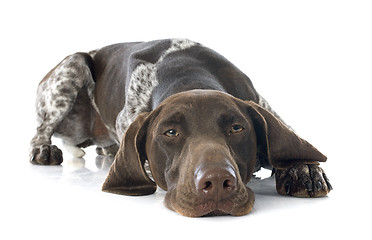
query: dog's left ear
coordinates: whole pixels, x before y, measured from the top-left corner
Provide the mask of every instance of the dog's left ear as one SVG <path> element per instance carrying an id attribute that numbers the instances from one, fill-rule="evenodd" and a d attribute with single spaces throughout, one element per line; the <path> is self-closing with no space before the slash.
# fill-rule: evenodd
<path id="1" fill-rule="evenodd" d="M 301 138 L 294 132 L 286 126 L 283 122 L 261 106 L 251 101 L 246 101 L 245 103 L 248 110 L 248 114 L 251 118 L 253 122 L 258 144 L 258 154 L 260 158 L 262 158 L 275 168 L 287 168 L 297 164 L 317 164 L 320 162 L 325 162 L 327 158 L 308 142 Z"/>
<path id="2" fill-rule="evenodd" d="M 148 120 L 150 113 L 146 112 L 139 115 L 133 123 L 129 127 L 124 135 L 114 161 L 110 169 L 102 188 L 103 191 L 117 194 L 137 196 L 142 195 L 148 195 L 154 193 L 157 188 L 156 183 L 151 180 L 145 172 L 144 165 L 146 159 L 146 155 L 144 147 L 147 129 L 149 120 Z"/>

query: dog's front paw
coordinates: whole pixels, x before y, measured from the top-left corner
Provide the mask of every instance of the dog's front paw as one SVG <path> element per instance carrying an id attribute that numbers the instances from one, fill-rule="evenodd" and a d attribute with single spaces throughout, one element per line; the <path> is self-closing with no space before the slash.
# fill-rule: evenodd
<path id="1" fill-rule="evenodd" d="M 278 193 L 282 195 L 288 195 L 298 197 L 322 197 L 327 195 L 332 189 L 332 187 L 327 177 L 322 168 L 318 167 L 317 165 L 313 165 L 301 164 L 302 165 L 297 165 L 287 169 L 277 169 L 275 173 L 276 183 L 276 188 Z"/>
<path id="2" fill-rule="evenodd" d="M 33 149 L 30 155 L 30 161 L 32 164 L 43 165 L 58 165 L 62 163 L 63 161 L 62 152 L 57 146 L 53 145 L 41 145 L 41 146 L 33 148 Z"/>

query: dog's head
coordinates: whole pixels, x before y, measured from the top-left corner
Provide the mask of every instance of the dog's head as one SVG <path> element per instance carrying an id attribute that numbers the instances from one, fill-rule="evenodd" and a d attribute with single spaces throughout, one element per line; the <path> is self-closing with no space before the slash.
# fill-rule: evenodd
<path id="1" fill-rule="evenodd" d="M 249 213 L 252 209 L 254 201 L 254 194 L 246 185 L 252 176 L 257 159 L 275 167 L 288 167 L 299 162 L 313 163 L 327 159 L 313 147 L 290 130 L 279 120 L 273 115 L 253 102 L 249 101 L 243 101 L 221 92 L 209 90 L 194 90 L 174 95 L 165 100 L 158 108 L 151 112 L 141 114 L 130 126 L 124 136 L 108 176 L 103 186 L 103 190 L 109 192 L 128 195 L 142 195 L 151 194 L 156 191 L 156 185 L 167 191 L 165 204 L 168 208 L 186 216 L 195 216 L 228 214 L 237 216 Z M 144 169 L 144 164 L 147 159 L 155 182 L 150 179 Z"/>

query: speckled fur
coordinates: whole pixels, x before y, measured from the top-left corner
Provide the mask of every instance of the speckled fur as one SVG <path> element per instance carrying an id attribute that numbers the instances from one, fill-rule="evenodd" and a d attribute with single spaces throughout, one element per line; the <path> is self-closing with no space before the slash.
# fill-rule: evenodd
<path id="1" fill-rule="evenodd" d="M 140 113 L 151 110 L 149 109 L 150 105 L 150 100 L 153 90 L 158 84 L 156 77 L 157 65 L 161 63 L 167 55 L 176 51 L 181 51 L 185 49 L 190 48 L 198 44 L 187 39 L 173 39 L 170 46 L 160 57 L 156 63 L 143 63 L 137 66 L 134 70 L 131 76 L 129 89 L 127 93 L 125 106 L 119 114 L 116 120 L 116 130 L 118 139 L 121 139 L 129 125 L 133 122 Z"/>
<path id="2" fill-rule="evenodd" d="M 316 197 L 321 197 L 325 196 L 332 190 L 332 186 L 329 181 L 323 169 L 316 165 L 299 164 L 287 169 L 276 169 L 275 177 L 276 181 L 276 188 L 278 193 L 282 195 L 287 195 L 299 197 L 311 198 Z"/>
<path id="3" fill-rule="evenodd" d="M 89 113 L 81 114 L 87 107 L 92 108 L 99 113 L 97 106 L 95 104 L 93 91 L 95 86 L 91 70 L 87 61 L 87 57 L 91 62 L 98 50 L 94 50 L 88 53 L 77 53 L 67 57 L 53 69 L 48 74 L 41 82 L 38 88 L 36 106 L 38 121 L 37 133 L 31 142 L 31 150 L 35 153 L 35 149 L 51 145 L 51 135 L 61 136 L 65 136 L 64 141 L 68 149 L 72 150 L 73 155 L 81 156 L 85 154 L 77 145 L 81 144 L 84 140 L 84 133 L 89 126 L 86 118 Z M 111 132 L 116 132 L 116 143 L 119 142 L 127 129 L 140 113 L 151 110 L 150 101 L 154 89 L 158 86 L 157 73 L 157 66 L 162 63 L 166 56 L 172 53 L 184 50 L 200 44 L 187 39 L 171 39 L 169 48 L 164 51 L 155 63 L 145 62 L 143 61 L 132 70 L 124 106 L 117 116 L 116 120 L 115 129 L 111 129 Z M 263 97 L 259 96 L 259 104 L 280 119 Z M 85 95 L 83 100 L 81 95 Z M 114 140 L 110 144 L 115 144 Z M 61 131 L 66 134 L 60 134 Z"/>
<path id="4" fill-rule="evenodd" d="M 53 69 L 48 74 L 41 82 L 38 88 L 37 95 L 36 106 L 38 125 L 36 134 L 31 142 L 31 155 L 35 155 L 36 152 L 40 152 L 39 148 L 51 145 L 51 138 L 53 134 L 59 135 L 58 130 L 59 124 L 68 125 L 68 129 L 76 129 L 72 132 L 78 132 L 82 127 L 79 123 L 84 123 L 84 120 L 76 119 L 83 116 L 72 114 L 67 120 L 66 117 L 73 108 L 80 111 L 84 106 L 74 106 L 79 93 L 83 88 L 87 91 L 92 107 L 98 112 L 94 99 L 93 93 L 95 85 L 91 71 L 87 63 L 87 56 L 93 58 L 98 50 L 93 50 L 87 54 L 83 53 L 77 53 L 67 57 Z M 129 87 L 124 108 L 118 115 L 116 122 L 116 127 L 117 139 L 120 140 L 129 126 L 141 112 L 150 110 L 149 104 L 153 89 L 159 84 L 156 78 L 157 65 L 161 63 L 168 54 L 195 46 L 198 43 L 185 39 L 172 39 L 169 47 L 159 58 L 157 62 L 153 63 L 144 62 L 135 67 L 131 75 Z M 67 150 L 72 150 L 73 155 L 83 156 L 84 152 L 75 146 L 79 144 L 79 136 L 69 134 L 69 138 L 64 140 Z"/>
<path id="5" fill-rule="evenodd" d="M 293 131 L 295 131 L 291 128 L 292 127 L 287 124 L 286 123 L 272 108 L 265 98 L 264 98 L 260 95 L 258 95 L 258 104 L 262 107 L 267 110 L 271 113 L 285 125 L 286 125 L 289 130 Z"/>
<path id="6" fill-rule="evenodd" d="M 86 87 L 89 96 L 93 96 L 94 83 L 90 69 L 86 61 L 86 55 L 78 53 L 67 57 L 49 73 L 41 82 L 38 88 L 37 93 L 36 107 L 38 124 L 37 132 L 31 142 L 31 148 L 37 148 L 43 145 L 51 145 L 51 137 L 58 126 L 72 108 L 79 92 L 84 87 Z"/>

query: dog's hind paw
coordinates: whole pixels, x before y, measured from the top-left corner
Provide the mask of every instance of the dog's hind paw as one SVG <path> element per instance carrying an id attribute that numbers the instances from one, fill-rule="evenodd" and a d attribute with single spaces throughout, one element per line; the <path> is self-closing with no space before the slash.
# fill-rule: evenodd
<path id="1" fill-rule="evenodd" d="M 41 165 L 60 165 L 63 161 L 62 152 L 57 146 L 53 145 L 40 145 L 42 146 L 34 147 L 32 150 L 30 156 L 30 161 L 32 164 Z"/>
<path id="2" fill-rule="evenodd" d="M 287 169 L 277 169 L 275 173 L 276 183 L 276 188 L 278 193 L 282 195 L 288 195 L 298 197 L 322 197 L 327 195 L 332 189 L 332 187 L 327 177 L 322 168 L 318 167 L 317 165 L 305 164 L 300 164 Z"/>

